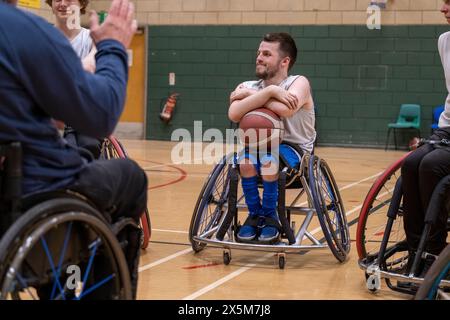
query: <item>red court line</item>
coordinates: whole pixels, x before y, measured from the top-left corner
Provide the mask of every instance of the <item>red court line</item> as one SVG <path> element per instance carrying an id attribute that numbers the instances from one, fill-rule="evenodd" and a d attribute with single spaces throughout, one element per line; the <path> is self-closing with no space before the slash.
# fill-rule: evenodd
<path id="1" fill-rule="evenodd" d="M 210 264 L 198 265 L 191 266 L 185 267 L 182 268 L 184 269 L 194 269 L 210 267 L 219 265 L 219 263 L 208 263 Z"/>
<path id="2" fill-rule="evenodd" d="M 187 176 L 187 172 L 180 168 L 176 166 L 172 165 L 170 165 L 154 161 L 149 160 L 145 160 L 133 159 L 136 161 L 145 162 L 149 162 L 154 163 L 159 165 L 163 165 L 174 169 L 178 171 L 181 175 L 180 177 L 176 179 L 163 184 L 158 185 L 150 187 L 148 187 L 148 190 L 150 190 L 164 187 L 170 185 L 180 182 L 186 178 Z"/>

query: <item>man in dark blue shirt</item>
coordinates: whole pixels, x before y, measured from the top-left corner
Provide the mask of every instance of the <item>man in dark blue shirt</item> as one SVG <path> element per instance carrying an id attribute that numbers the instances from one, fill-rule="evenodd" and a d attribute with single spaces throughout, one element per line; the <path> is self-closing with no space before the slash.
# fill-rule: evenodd
<path id="1" fill-rule="evenodd" d="M 83 70 L 80 60 L 63 34 L 43 19 L 9 4 L 15 4 L 17 0 L 0 0 L 0 143 L 20 141 L 23 149 L 23 188 L 24 194 L 60 189 L 70 189 L 87 196 L 112 223 L 122 216 L 133 217 L 137 222 L 146 205 L 147 199 L 147 179 L 144 171 L 133 160 L 119 159 L 90 162 L 62 139 L 53 123 L 52 118 L 63 121 L 81 133 L 95 137 L 109 136 L 116 126 L 124 106 L 128 73 L 128 65 L 126 48 L 130 43 L 137 26 L 134 16 L 134 8 L 128 0 L 113 0 L 107 19 L 99 26 L 97 15 L 91 15 L 91 35 L 98 50 L 96 57 L 97 70 L 94 75 Z"/>

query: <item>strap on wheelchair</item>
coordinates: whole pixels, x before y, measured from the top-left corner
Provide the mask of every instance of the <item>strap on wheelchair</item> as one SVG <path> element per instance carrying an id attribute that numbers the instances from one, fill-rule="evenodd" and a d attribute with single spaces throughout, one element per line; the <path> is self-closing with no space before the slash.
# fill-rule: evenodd
<path id="1" fill-rule="evenodd" d="M 222 241 L 226 233 L 229 228 L 234 217 L 236 217 L 238 212 L 237 203 L 237 193 L 239 177 L 238 170 L 234 164 L 230 169 L 230 185 L 228 195 L 228 209 L 226 213 L 225 217 L 217 232 L 216 237 L 218 240 Z"/>
<path id="2" fill-rule="evenodd" d="M 275 227 L 279 232 L 283 231 L 282 226 L 281 226 L 279 221 L 278 220 L 271 217 L 260 217 L 264 219 L 263 220 L 261 224 L 257 227 L 263 228 L 262 227 L 266 226 L 270 226 Z"/>
<path id="3" fill-rule="evenodd" d="M 255 228 L 262 228 L 266 226 L 271 226 L 275 227 L 279 232 L 283 231 L 280 222 L 272 217 L 261 216 L 253 215 L 248 215 L 245 222 L 244 221 L 244 225 L 251 226 Z"/>
<path id="4" fill-rule="evenodd" d="M 418 144 L 419 147 L 425 144 L 428 144 L 433 146 L 436 148 L 441 148 L 446 149 L 450 148 L 450 140 L 443 138 L 445 139 L 435 140 L 421 139 Z"/>

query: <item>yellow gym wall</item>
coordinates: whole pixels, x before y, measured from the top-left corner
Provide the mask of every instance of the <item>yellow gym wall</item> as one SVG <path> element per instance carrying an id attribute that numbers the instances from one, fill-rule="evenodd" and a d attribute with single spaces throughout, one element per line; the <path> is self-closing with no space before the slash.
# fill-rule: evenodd
<path id="1" fill-rule="evenodd" d="M 251 25 L 255 24 L 262 25 L 266 24 L 299 25 L 352 25 L 365 24 L 367 17 L 366 10 L 372 0 L 236 0 L 135 0 L 136 16 L 140 25 L 200 25 L 204 24 L 213 25 Z M 442 4 L 442 0 L 388 0 L 386 9 L 382 11 L 382 24 L 391 25 L 428 25 L 445 24 L 438 10 Z M 41 0 L 41 8 L 31 10 L 52 22 L 52 15 L 50 10 L 43 0 Z M 89 8 L 100 10 L 105 10 L 109 8 L 111 0 L 91 0 Z"/>
<path id="2" fill-rule="evenodd" d="M 143 110 L 144 102 L 145 74 L 145 34 L 141 31 L 135 35 L 129 49 L 132 55 L 132 64 L 129 70 L 129 77 L 127 91 L 127 97 L 125 109 L 119 121 L 128 122 L 139 122 L 143 123 L 144 119 L 144 114 Z"/>

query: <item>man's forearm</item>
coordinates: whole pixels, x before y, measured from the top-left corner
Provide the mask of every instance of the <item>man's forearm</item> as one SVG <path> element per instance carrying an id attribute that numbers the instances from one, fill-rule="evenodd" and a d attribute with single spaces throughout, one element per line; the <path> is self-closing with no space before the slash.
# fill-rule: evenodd
<path id="1" fill-rule="evenodd" d="M 229 119 L 234 122 L 239 122 L 242 117 L 247 113 L 253 110 L 264 106 L 272 97 L 272 92 L 270 86 L 265 88 L 251 95 L 244 99 L 235 101 L 230 105 L 229 112 Z"/>
<path id="2" fill-rule="evenodd" d="M 284 118 L 288 118 L 292 116 L 296 111 L 296 109 L 292 109 L 288 108 L 285 104 L 275 99 L 271 99 L 263 106 L 266 108 L 277 114 L 279 116 Z"/>

